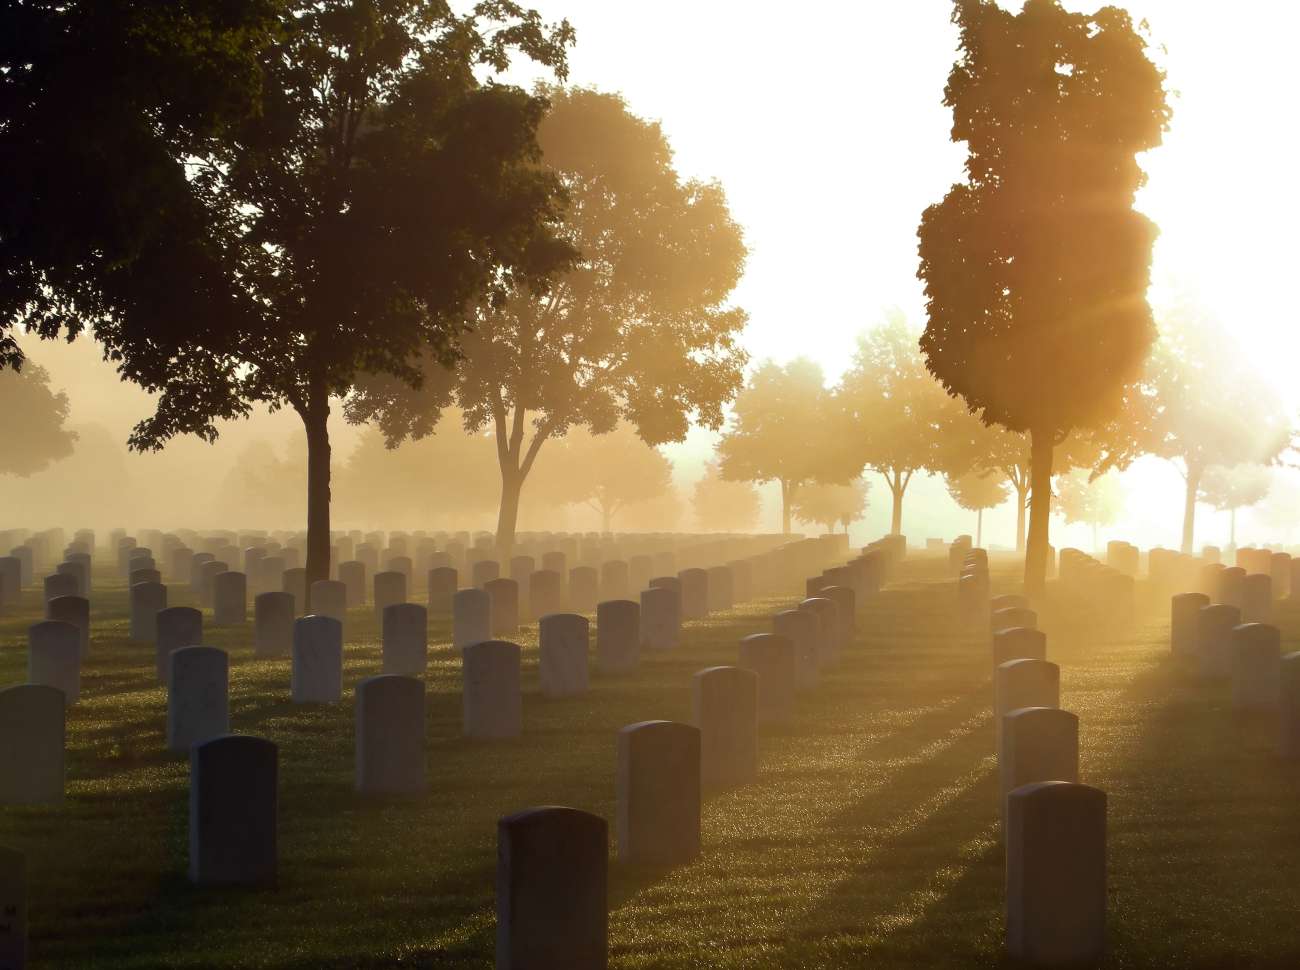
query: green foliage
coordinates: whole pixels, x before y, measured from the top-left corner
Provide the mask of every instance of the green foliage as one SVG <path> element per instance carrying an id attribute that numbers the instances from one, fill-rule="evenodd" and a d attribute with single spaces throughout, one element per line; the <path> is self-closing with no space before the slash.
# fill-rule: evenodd
<path id="1" fill-rule="evenodd" d="M 544 159 L 570 201 L 559 236 L 580 255 L 547 292 L 517 282 L 503 300 L 481 304 L 461 342 L 462 356 L 453 372 L 439 368 L 436 345 L 426 360 L 424 386 L 414 390 L 395 379 L 366 380 L 347 404 L 352 421 L 376 420 L 391 441 L 430 433 L 448 403 L 459 404 L 468 430 L 491 428 L 496 437 L 503 484 L 498 542 L 507 547 L 513 540 L 517 496 L 545 442 L 579 426 L 601 435 L 624 419 L 649 445 L 683 439 L 692 420 L 711 428 L 722 424 L 722 407 L 738 389 L 746 356 L 735 340 L 747 317 L 727 301 L 743 270 L 746 251 L 719 184 L 682 179 L 674 169 L 671 149 L 659 126 L 632 115 L 621 97 L 589 89 L 544 89 L 551 106 L 538 131 Z"/>
<path id="2" fill-rule="evenodd" d="M 969 472 L 959 476 L 947 476 L 946 483 L 950 495 L 961 508 L 971 511 L 978 511 L 994 508 L 1005 502 L 1009 494 L 1009 488 L 1006 479 L 994 472 Z"/>
<path id="3" fill-rule="evenodd" d="M 1253 506 L 1264 500 L 1268 495 L 1273 482 L 1273 472 L 1267 466 L 1249 464 L 1232 466 L 1211 466 L 1201 480 L 1201 499 L 1221 512 Z"/>
<path id="4" fill-rule="evenodd" d="M 48 371 L 28 359 L 19 370 L 0 368 L 0 415 L 5 415 L 0 436 L 0 475 L 10 474 L 24 478 L 48 468 L 52 463 L 71 455 L 78 435 L 64 426 L 70 409 L 67 394 L 50 390 Z"/>
<path id="5" fill-rule="evenodd" d="M 1059 476 L 1056 482 L 1058 510 L 1067 523 L 1083 523 L 1095 528 L 1114 524 L 1123 510 L 1126 492 L 1118 474 L 1111 472 L 1093 479 L 1086 470 L 1076 469 L 1066 475 Z"/>
<path id="6" fill-rule="evenodd" d="M 693 489 L 692 502 L 697 529 L 708 532 L 740 532 L 752 530 L 757 524 L 761 506 L 761 500 L 757 489 L 748 482 L 727 480 L 722 475 L 717 463 L 712 462 L 706 465 L 704 475 L 696 482 Z"/>
<path id="7" fill-rule="evenodd" d="M 801 488 L 793 504 L 793 516 L 800 521 L 822 525 L 831 533 L 838 524 L 847 530 L 850 525 L 860 519 L 865 511 L 868 501 L 869 483 L 858 477 L 847 484 L 810 483 Z"/>
<path id="8" fill-rule="evenodd" d="M 1019 14 L 1006 11 L 991 0 L 956 0 L 954 18 L 960 30 L 961 53 L 945 89 L 945 104 L 953 110 L 952 139 L 967 143 L 966 179 L 924 213 L 918 237 L 929 320 L 921 344 L 930 372 L 985 419 L 1018 431 L 1041 429 L 1058 436 L 1077 426 L 1092 426 L 1114 414 L 1125 386 L 1136 378 L 1155 333 L 1146 296 L 1155 226 L 1132 205 L 1145 179 L 1136 155 L 1159 145 L 1170 115 L 1161 72 L 1148 59 L 1145 42 L 1124 10 L 1108 6 L 1091 15 L 1069 13 L 1055 0 L 1029 0 Z"/>
<path id="9" fill-rule="evenodd" d="M 802 356 L 782 366 L 768 360 L 755 370 L 735 400 L 730 426 L 717 445 L 718 464 L 722 477 L 729 481 L 763 482 L 777 480 L 782 488 L 784 531 L 789 532 L 789 523 L 802 491 L 810 482 L 843 483 L 855 477 L 862 467 L 842 438 L 833 396 L 825 385 L 821 367 Z"/>

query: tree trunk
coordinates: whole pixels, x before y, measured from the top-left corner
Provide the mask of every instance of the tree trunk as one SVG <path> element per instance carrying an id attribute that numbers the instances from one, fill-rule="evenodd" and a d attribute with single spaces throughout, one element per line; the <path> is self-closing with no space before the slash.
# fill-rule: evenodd
<path id="1" fill-rule="evenodd" d="M 977 510 L 977 523 L 976 548 L 982 548 L 982 521 L 983 509 L 981 508 Z"/>
<path id="2" fill-rule="evenodd" d="M 311 400 L 302 416 L 306 432 L 308 453 L 307 551 L 305 568 L 308 591 L 313 582 L 330 579 L 331 536 L 330 531 L 331 469 L 331 448 L 328 430 L 329 405 L 327 393 L 312 393 Z M 299 608 L 304 615 L 310 608 L 310 604 L 299 604 Z"/>
<path id="3" fill-rule="evenodd" d="M 1189 464 L 1187 470 L 1185 499 L 1181 549 L 1184 554 L 1191 554 L 1194 546 L 1194 528 L 1195 510 L 1202 470 L 1198 465 Z"/>
<path id="4" fill-rule="evenodd" d="M 502 468 L 502 486 L 497 527 L 495 536 L 496 550 L 499 562 L 504 563 L 508 562 L 512 554 L 516 535 L 519 504 L 523 481 L 523 475 L 509 469 Z"/>
<path id="5" fill-rule="evenodd" d="M 1236 506 L 1230 509 L 1230 538 L 1229 547 L 1235 550 L 1236 547 L 1235 534 Z"/>
<path id="6" fill-rule="evenodd" d="M 602 528 L 602 532 L 606 534 L 611 533 L 612 515 L 609 503 L 601 502 Z"/>
<path id="7" fill-rule="evenodd" d="M 1023 555 L 1025 550 L 1026 534 L 1026 514 L 1029 491 L 1029 484 L 1027 480 L 1016 486 L 1017 498 L 1016 552 Z"/>
<path id="8" fill-rule="evenodd" d="M 1024 580 L 1025 590 L 1030 597 L 1041 596 L 1045 589 L 1047 556 L 1049 541 L 1049 519 L 1051 507 L 1051 483 L 1054 441 L 1054 435 L 1050 430 L 1038 429 L 1031 432 L 1031 460 L 1029 521 Z"/>
<path id="9" fill-rule="evenodd" d="M 891 535 L 902 535 L 902 519 L 904 495 L 911 476 L 910 472 L 905 474 L 897 469 L 883 475 L 891 490 L 892 500 Z"/>
<path id="10" fill-rule="evenodd" d="M 796 484 L 783 479 L 780 481 L 782 497 L 782 533 L 788 536 L 791 532 L 791 508 L 796 488 Z"/>
<path id="11" fill-rule="evenodd" d="M 1092 524 L 1092 533 L 1094 556 L 1098 555 L 1099 550 L 1098 537 L 1098 524 L 1094 521 Z"/>

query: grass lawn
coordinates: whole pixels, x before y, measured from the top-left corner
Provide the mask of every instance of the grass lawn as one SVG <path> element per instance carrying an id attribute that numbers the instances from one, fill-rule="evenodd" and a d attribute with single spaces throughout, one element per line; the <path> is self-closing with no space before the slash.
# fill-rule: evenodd
<path id="1" fill-rule="evenodd" d="M 689 676 L 705 666 L 735 662 L 739 637 L 770 629 L 769 616 L 800 597 L 766 599 L 688 626 L 678 651 L 648 656 L 633 676 L 593 676 L 593 690 L 582 698 L 551 701 L 539 695 L 535 627 L 524 632 L 525 735 L 512 742 L 468 742 L 460 737 L 459 669 L 445 620 L 435 620 L 428 676 L 428 795 L 413 800 L 363 801 L 353 791 L 353 685 L 380 670 L 377 625 L 365 609 L 351 614 L 341 705 L 297 707 L 289 703 L 289 662 L 253 660 L 250 627 L 209 630 L 206 642 L 231 651 L 231 729 L 272 739 L 280 748 L 280 879 L 274 890 L 197 891 L 186 882 L 188 761 L 164 752 L 165 692 L 154 684 L 152 646 L 128 641 L 125 588 L 101 570 L 92 601 L 92 649 L 83 671 L 82 700 L 68 714 L 68 797 L 62 807 L 0 807 L 0 843 L 27 853 L 32 965 L 53 968 L 270 967 L 285 968 L 493 966 L 495 823 L 500 816 L 538 804 L 567 804 L 613 818 L 616 730 L 646 718 L 689 719 Z M 905 562 L 886 591 L 860 606 L 858 642 L 815 691 L 802 695 L 795 720 L 762 736 L 760 782 L 706 800 L 701 860 L 665 874 L 611 868 L 611 965 L 621 968 L 1000 967 L 1002 956 L 1002 854 L 997 823 L 988 643 L 958 633 L 950 617 L 951 583 L 938 559 Z M 1300 961 L 1300 768 L 1275 759 L 1271 720 L 1232 713 L 1225 684 L 1204 684 L 1169 658 L 1167 608 L 1124 631 L 1106 630 L 1102 617 L 1049 604 L 1040 614 L 1051 658 L 1062 665 L 1062 704 L 1080 716 L 1082 780 L 1109 792 L 1110 958 L 1112 967 L 1297 967 Z M 26 626 L 39 618 L 38 593 L 28 590 L 20 613 L 0 617 L 0 685 L 26 680 Z M 1281 610 L 1284 650 L 1298 649 L 1300 610 Z M 995 592 L 1013 589 L 1014 567 L 994 559 Z M 171 588 L 171 605 L 192 605 L 188 590 Z"/>

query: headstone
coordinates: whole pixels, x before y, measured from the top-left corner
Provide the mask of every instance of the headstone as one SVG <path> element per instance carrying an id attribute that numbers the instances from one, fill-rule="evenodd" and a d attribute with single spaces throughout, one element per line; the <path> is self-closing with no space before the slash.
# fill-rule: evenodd
<path id="1" fill-rule="evenodd" d="M 65 699 L 65 707 L 76 703 L 79 698 L 81 651 L 81 636 L 77 627 L 65 622 L 48 620 L 30 626 L 28 630 L 28 683 L 53 687 L 61 691 Z"/>
<path id="2" fill-rule="evenodd" d="M 1006 800 L 1010 792 L 1025 785 L 1047 781 L 1078 783 L 1079 768 L 1078 717 L 1072 713 L 1053 707 L 1029 707 L 1010 710 L 1001 718 L 1001 732 L 998 756 L 1000 786 L 999 811 L 1005 820 Z"/>
<path id="3" fill-rule="evenodd" d="M 1022 608 L 1010 608 L 991 612 L 990 619 L 991 632 L 995 634 L 1000 631 L 1014 628 L 1037 629 L 1037 615 L 1033 610 Z"/>
<path id="4" fill-rule="evenodd" d="M 516 737 L 522 732 L 522 708 L 519 645 L 505 641 L 487 640 L 466 645 L 463 650 L 463 732 L 467 737 L 489 739 Z"/>
<path id="5" fill-rule="evenodd" d="M 55 573 L 44 578 L 43 583 L 44 600 L 47 604 L 53 599 L 68 596 L 79 596 L 79 584 L 76 576 L 64 573 Z"/>
<path id="6" fill-rule="evenodd" d="M 225 571 L 213 577 L 213 623 L 217 626 L 235 626 L 247 622 L 247 577 L 243 572 Z"/>
<path id="7" fill-rule="evenodd" d="M 569 613 L 557 613 L 543 616 L 539 621 L 540 680 L 542 692 L 549 697 L 562 697 L 585 693 L 589 686 L 588 658 L 589 654 L 589 621 L 584 615 Z"/>
<path id="8" fill-rule="evenodd" d="M 320 580 L 311 584 L 309 595 L 310 614 L 329 617 L 337 621 L 342 629 L 346 625 L 347 591 L 343 583 L 329 580 Z"/>
<path id="9" fill-rule="evenodd" d="M 709 577 L 705 570 L 697 568 L 681 570 L 677 575 L 681 585 L 682 615 L 684 621 L 698 619 L 707 615 L 709 600 Z"/>
<path id="10" fill-rule="evenodd" d="M 1281 668 L 1281 634 L 1277 627 L 1259 623 L 1248 623 L 1237 626 L 1232 632 L 1231 654 L 1232 704 L 1236 710 L 1273 710 L 1279 707 Z"/>
<path id="11" fill-rule="evenodd" d="M 568 600 L 570 609 L 575 612 L 590 613 L 595 612 L 598 601 L 599 575 L 596 569 L 588 566 L 578 566 L 569 571 Z"/>
<path id="12" fill-rule="evenodd" d="M 1046 635 L 1041 631 L 1021 627 L 999 630 L 993 634 L 993 669 L 1010 660 L 1023 659 L 1046 660 Z"/>
<path id="13" fill-rule="evenodd" d="M 367 573 L 365 564 L 357 560 L 350 560 L 339 564 L 338 579 L 344 584 L 346 591 L 346 604 L 348 608 L 358 608 L 366 604 L 366 577 Z"/>
<path id="14" fill-rule="evenodd" d="M 493 638 L 516 634 L 519 628 L 519 585 L 515 580 L 507 578 L 499 578 L 488 581 L 482 588 L 489 594 L 490 625 Z"/>
<path id="15" fill-rule="evenodd" d="M 680 598 L 676 590 L 663 587 L 651 587 L 640 590 L 640 639 L 642 647 L 649 650 L 669 650 L 677 646 L 680 628 Z"/>
<path id="16" fill-rule="evenodd" d="M 389 675 L 423 675 L 427 666 L 428 642 L 428 616 L 425 607 L 412 603 L 400 603 L 385 607 L 382 618 L 382 673 Z"/>
<path id="17" fill-rule="evenodd" d="M 190 754 L 189 873 L 191 881 L 199 886 L 256 885 L 275 882 L 277 861 L 277 795 L 278 753 L 275 743 L 258 737 L 227 735 L 193 746 Z"/>
<path id="18" fill-rule="evenodd" d="M 733 606 L 735 601 L 734 590 L 734 578 L 731 568 L 725 565 L 712 567 L 706 571 L 707 579 L 708 613 L 729 611 Z"/>
<path id="19" fill-rule="evenodd" d="M 757 777 L 758 763 L 757 739 L 758 721 L 758 676 L 751 670 L 726 665 L 699 670 L 692 678 L 693 723 L 700 731 L 701 780 L 704 787 L 710 789 L 728 788 L 750 783 Z"/>
<path id="20" fill-rule="evenodd" d="M 1265 624 L 1271 622 L 1273 597 L 1271 575 L 1257 573 L 1246 575 L 1242 585 L 1242 618 L 1244 623 L 1258 623 Z"/>
<path id="21" fill-rule="evenodd" d="M 157 637 L 155 643 L 155 668 L 158 681 L 165 684 L 168 680 L 169 658 L 173 651 L 184 647 L 201 645 L 203 638 L 202 615 L 199 610 L 188 607 L 169 607 L 158 612 L 156 619 Z"/>
<path id="22" fill-rule="evenodd" d="M 1197 632 L 1200 610 L 1209 604 L 1209 597 L 1202 593 L 1190 592 L 1173 595 L 1171 602 L 1171 651 L 1176 656 L 1195 657 L 1197 650 Z"/>
<path id="23" fill-rule="evenodd" d="M 1235 606 L 1220 603 L 1204 607 L 1200 611 L 1197 628 L 1197 655 L 1199 659 L 1201 676 L 1208 678 L 1219 678 L 1229 676 L 1232 668 L 1232 630 L 1240 624 L 1240 610 Z"/>
<path id="24" fill-rule="evenodd" d="M 4 610 L 6 605 L 15 606 L 19 603 L 23 582 L 22 578 L 23 574 L 22 561 L 16 556 L 0 556 L 0 610 Z"/>
<path id="25" fill-rule="evenodd" d="M 618 673 L 632 671 L 639 665 L 641 640 L 640 627 L 640 603 L 628 600 L 613 600 L 599 603 L 596 610 L 597 634 L 597 667 L 604 673 Z"/>
<path id="26" fill-rule="evenodd" d="M 856 638 L 856 592 L 848 586 L 837 585 L 823 588 L 819 593 L 819 597 L 831 600 L 836 606 L 837 651 L 842 652 L 852 646 Z"/>
<path id="27" fill-rule="evenodd" d="M 602 564 L 600 576 L 600 596 L 602 600 L 627 599 L 630 593 L 629 574 L 628 564 L 621 560 L 611 560 Z"/>
<path id="28" fill-rule="evenodd" d="M 392 570 L 378 573 L 374 577 L 374 607 L 376 619 L 382 621 L 385 609 L 389 606 L 407 602 L 407 579 L 404 573 Z"/>
<path id="29" fill-rule="evenodd" d="M 1223 569 L 1218 572 L 1218 592 L 1213 597 L 1217 604 L 1229 605 L 1241 610 L 1245 608 L 1245 581 L 1247 574 L 1245 569 L 1236 566 Z"/>
<path id="30" fill-rule="evenodd" d="M 815 688 L 819 682 L 819 671 L 822 661 L 820 655 L 822 641 L 819 617 L 812 611 L 796 609 L 781 611 L 773 616 L 773 633 L 789 640 L 793 646 L 795 659 L 795 685 L 798 690 L 809 690 Z"/>
<path id="31" fill-rule="evenodd" d="M 652 556 L 642 554 L 631 556 L 628 561 L 629 577 L 629 590 L 638 592 L 648 587 L 650 581 L 654 574 Z"/>
<path id="32" fill-rule="evenodd" d="M 309 615 L 295 620 L 293 636 L 291 680 L 291 696 L 294 704 L 321 703 L 334 703 L 341 700 L 342 684 L 343 634 L 342 624 L 336 618 L 320 615 Z"/>
<path id="33" fill-rule="evenodd" d="M 75 595 L 89 597 L 90 593 L 89 568 L 89 562 L 64 561 L 56 567 L 56 573 L 69 575 L 73 576 L 76 582 L 76 588 Z"/>
<path id="34" fill-rule="evenodd" d="M 65 696 L 62 690 L 48 685 L 23 684 L 0 689 L 0 805 L 52 803 L 62 801 L 64 794 L 65 722 Z"/>
<path id="35" fill-rule="evenodd" d="M 1106 896 L 1106 794 L 1092 787 L 1060 781 L 1047 781 L 1016 788 L 1007 797 L 1006 937 L 1009 957 L 1036 966 L 1087 966 L 1100 960 L 1104 952 Z"/>
<path id="36" fill-rule="evenodd" d="M 1004 662 L 994 670 L 994 694 L 995 752 L 1000 751 L 1004 717 L 1010 711 L 1024 708 L 1037 707 L 1056 708 L 1060 706 L 1060 671 L 1056 664 L 1041 660 L 1023 658 Z"/>
<path id="37" fill-rule="evenodd" d="M 496 896 L 496 970 L 606 970 L 608 963 L 608 903 L 607 899 L 608 833 L 604 818 L 567 807 L 549 806 L 525 810 L 498 821 Z"/>
<path id="38" fill-rule="evenodd" d="M 476 561 L 471 570 L 471 581 L 474 587 L 483 588 L 487 582 L 499 578 L 500 568 L 498 561 L 487 559 Z"/>
<path id="39" fill-rule="evenodd" d="M 161 583 L 161 573 L 156 569 L 136 569 L 131 572 L 127 582 L 129 587 L 144 583 Z"/>
<path id="40" fill-rule="evenodd" d="M 699 728 L 676 722 L 657 720 L 634 723 L 618 731 L 617 796 L 618 858 L 627 864 L 660 868 L 688 863 L 698 857 L 701 846 L 701 740 Z"/>
<path id="41" fill-rule="evenodd" d="M 90 603 L 85 597 L 69 595 L 52 598 L 46 604 L 46 619 L 68 623 L 78 628 L 80 635 L 81 655 L 83 659 L 88 656 L 89 650 L 90 616 Z"/>
<path id="42" fill-rule="evenodd" d="M 458 581 L 458 574 L 456 569 L 444 566 L 435 568 L 429 571 L 427 581 L 428 608 L 430 612 L 439 615 L 451 615 L 453 607 L 453 599 L 457 591 Z"/>
<path id="43" fill-rule="evenodd" d="M 27 965 L 27 907 L 25 859 L 21 852 L 0 846 L 0 970 L 23 970 Z"/>
<path id="44" fill-rule="evenodd" d="M 1287 759 L 1300 759 L 1300 652 L 1291 652 L 1280 659 L 1279 694 L 1279 726 L 1278 749 L 1280 756 Z M 1297 595 L 1294 586 L 1292 595 Z"/>
<path id="45" fill-rule="evenodd" d="M 292 650 L 295 604 L 291 594 L 277 591 L 260 593 L 254 600 L 254 655 L 261 658 L 290 656 Z"/>
<path id="46" fill-rule="evenodd" d="M 835 665 L 838 661 L 839 621 L 837 608 L 832 600 L 821 595 L 804 599 L 797 608 L 801 611 L 811 613 L 817 618 L 817 650 L 818 666 L 823 668 Z"/>
<path id="47" fill-rule="evenodd" d="M 989 606 L 991 614 L 1004 609 L 1018 609 L 1031 610 L 1031 603 L 1027 597 L 1017 594 L 1002 594 L 989 599 Z"/>
<path id="48" fill-rule="evenodd" d="M 754 672 L 758 680 L 758 719 L 764 723 L 781 722 L 789 719 L 793 712 L 796 681 L 796 661 L 794 644 L 787 637 L 774 634 L 756 634 L 742 638 L 739 647 L 739 666 Z"/>
<path id="49" fill-rule="evenodd" d="M 560 573 L 549 570 L 533 570 L 528 576 L 528 603 L 529 615 L 535 619 L 554 613 L 562 612 L 564 604 L 562 577 Z"/>
<path id="50" fill-rule="evenodd" d="M 200 567 L 200 578 L 198 596 L 200 603 L 205 607 L 213 607 L 214 603 L 215 579 L 217 575 L 228 571 L 228 566 L 226 562 L 218 560 L 206 562 Z"/>
<path id="51" fill-rule="evenodd" d="M 491 626 L 490 597 L 486 591 L 476 588 L 469 588 L 455 592 L 453 599 L 453 646 L 461 650 L 472 644 L 491 640 Z"/>
<path id="52" fill-rule="evenodd" d="M 355 711 L 356 731 L 355 776 L 356 790 L 364 794 L 381 795 L 418 794 L 426 789 L 425 768 L 425 685 L 418 678 L 396 675 L 383 675 L 364 679 L 357 685 Z"/>
<path id="53" fill-rule="evenodd" d="M 187 646 L 172 652 L 170 660 L 167 704 L 167 748 L 174 752 L 188 752 L 192 746 L 226 735 L 229 731 L 229 658 L 225 651 L 210 646 Z"/>
<path id="54" fill-rule="evenodd" d="M 295 612 L 307 613 L 310 608 L 305 568 L 297 567 L 285 568 L 282 577 L 282 591 L 294 596 Z"/>

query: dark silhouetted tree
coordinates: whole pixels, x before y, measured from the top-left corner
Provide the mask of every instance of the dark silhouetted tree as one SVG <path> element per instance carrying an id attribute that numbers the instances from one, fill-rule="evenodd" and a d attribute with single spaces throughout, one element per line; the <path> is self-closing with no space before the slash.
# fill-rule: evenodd
<path id="1" fill-rule="evenodd" d="M 840 438 L 833 396 L 825 386 L 821 367 L 806 358 L 798 358 L 782 366 L 767 360 L 754 372 L 736 399 L 728 428 L 717 445 L 718 464 L 723 478 L 730 481 L 778 482 L 781 488 L 783 532 L 788 535 L 801 490 L 810 483 L 847 483 L 862 469 Z"/>
<path id="2" fill-rule="evenodd" d="M 729 481 L 722 477 L 718 465 L 713 461 L 706 465 L 704 475 L 694 484 L 692 497 L 693 509 L 698 529 L 707 532 L 742 532 L 752 530 L 757 523 L 761 507 L 761 500 L 757 489 L 748 481 Z"/>
<path id="3" fill-rule="evenodd" d="M 24 362 L 19 370 L 0 368 L 0 414 L 6 415 L 0 435 L 0 475 L 8 474 L 26 477 L 48 468 L 51 464 L 72 454 L 77 434 L 64 426 L 70 409 L 66 393 L 52 391 L 49 387 L 49 373 L 29 359 Z"/>
<path id="4" fill-rule="evenodd" d="M 943 473 L 968 468 L 971 460 L 967 424 L 974 423 L 926 370 L 918 348 L 919 332 L 909 327 L 901 312 L 891 311 L 883 324 L 860 336 L 853 366 L 843 375 L 837 397 L 841 414 L 839 447 L 852 456 L 858 470 L 864 466 L 880 474 L 890 489 L 892 500 L 891 533 L 901 534 L 905 493 L 916 472 Z"/>
<path id="5" fill-rule="evenodd" d="M 228 329 L 209 340 L 161 298 L 132 304 L 120 316 L 96 324 L 96 333 L 128 378 L 159 394 L 155 413 L 136 428 L 130 444 L 137 449 L 159 448 L 177 433 L 216 438 L 216 419 L 244 416 L 254 403 L 294 409 L 304 424 L 308 455 L 308 580 L 327 578 L 329 559 L 331 398 L 346 393 L 360 372 L 381 372 L 416 382 L 419 352 L 450 363 L 464 322 L 464 308 L 541 278 L 572 255 L 549 231 L 559 212 L 560 187 L 538 164 L 537 129 L 546 101 L 509 85 L 483 82 L 481 75 L 506 70 L 515 51 L 563 71 L 565 50 L 573 35 L 567 23 L 550 29 L 533 13 L 507 0 L 483 0 L 464 16 L 429 0 L 304 2 L 283 6 L 272 42 L 256 58 L 259 110 L 229 124 L 215 140 L 183 151 L 190 200 L 220 271 L 210 279 L 214 297 L 229 311 Z M 154 340 L 155 333 L 179 331 L 176 346 Z M 173 285 L 209 285 L 180 275 Z"/>
<path id="6" fill-rule="evenodd" d="M 348 403 L 349 417 L 355 421 L 376 420 L 390 441 L 430 434 L 446 404 L 458 403 L 468 431 L 490 428 L 495 433 L 502 484 L 496 539 L 499 555 L 507 556 L 513 546 L 521 492 L 544 444 L 578 426 L 603 435 L 624 419 L 651 446 L 684 438 L 692 420 L 711 428 L 722 424 L 722 408 L 739 387 L 746 355 L 735 342 L 746 315 L 726 302 L 742 271 L 746 251 L 720 185 L 679 178 L 662 128 L 632 115 L 620 97 L 585 89 L 549 89 L 551 108 L 538 131 L 545 161 L 561 180 L 570 202 L 561 235 L 581 256 L 546 294 L 518 285 L 506 300 L 479 308 L 463 341 L 463 358 L 452 373 L 428 365 L 423 386 L 414 391 L 396 380 L 368 379 Z"/>
<path id="7" fill-rule="evenodd" d="M 846 484 L 826 484 L 814 482 L 803 486 L 794 502 L 793 515 L 798 521 L 823 525 L 830 534 L 838 524 L 846 533 L 850 525 L 861 518 L 867 506 L 869 483 L 859 477 Z"/>
<path id="8" fill-rule="evenodd" d="M 1230 520 L 1229 543 L 1231 547 L 1236 547 L 1236 516 L 1238 509 L 1254 506 L 1266 498 L 1271 488 L 1273 477 L 1272 470 L 1266 466 L 1246 464 L 1227 467 L 1223 466 L 1214 466 L 1206 470 L 1201 482 L 1202 499 L 1219 511 L 1228 511 Z"/>
<path id="9" fill-rule="evenodd" d="M 1276 462 L 1291 443 L 1293 428 L 1278 398 L 1250 368 L 1233 337 L 1184 300 L 1167 315 L 1162 315 L 1162 332 L 1138 385 L 1131 389 L 1119 416 L 1105 427 L 1098 437 L 1107 451 L 1100 467 L 1124 467 L 1145 453 L 1167 459 L 1177 467 L 1185 481 L 1181 548 L 1188 553 L 1193 550 L 1196 506 L 1206 471 L 1214 465 L 1267 464 Z"/>
<path id="10" fill-rule="evenodd" d="M 25 328 L 48 338 L 90 329 L 116 337 L 129 317 L 134 337 L 152 343 L 160 355 L 185 342 L 217 339 L 241 321 L 242 313 L 228 292 L 221 241 L 190 177 L 188 163 L 210 155 L 234 124 L 259 109 L 262 55 L 271 41 L 283 4 L 275 0 L 218 3 L 211 0 L 170 0 L 166 3 L 130 3 L 101 0 L 28 0 L 0 5 L 0 207 L 0 368 L 20 364 L 23 354 L 11 331 Z M 114 355 L 128 377 L 131 369 Z"/>
<path id="11" fill-rule="evenodd" d="M 633 506 L 659 499 L 669 494 L 672 484 L 672 464 L 657 448 L 647 445 L 630 425 L 621 423 L 613 432 L 598 435 L 576 426 L 562 439 L 556 440 L 547 452 L 546 462 L 538 467 L 536 484 L 530 491 L 534 499 L 562 505 L 581 504 L 588 506 L 600 516 L 602 532 L 612 532 L 615 515 Z"/>
<path id="12" fill-rule="evenodd" d="M 1125 493 L 1123 486 L 1117 474 L 1112 471 L 1095 478 L 1085 469 L 1076 469 L 1067 474 L 1059 476 L 1056 481 L 1057 486 L 1058 510 L 1068 524 L 1083 523 L 1091 527 L 1094 553 L 1098 550 L 1098 528 L 1116 523 L 1123 508 Z"/>
<path id="13" fill-rule="evenodd" d="M 921 343 L 929 370 L 986 422 L 1029 434 L 1031 445 L 1031 507 L 1024 582 L 1031 595 L 1043 589 L 1048 541 L 1053 450 L 1072 429 L 1097 427 L 1116 414 L 1126 386 L 1137 378 L 1155 333 L 1146 297 L 1156 227 L 1132 206 L 1145 178 L 1136 156 L 1158 145 L 1169 118 L 1163 74 L 1147 57 L 1147 46 L 1125 10 L 1111 6 L 1090 15 L 1067 12 L 1057 0 L 1028 0 L 1017 14 L 990 0 L 955 0 L 954 20 L 960 30 L 960 53 L 944 93 L 953 114 L 952 139 L 967 144 L 966 179 L 924 213 L 920 227 L 920 277 L 925 284 L 929 322 Z"/>
<path id="14" fill-rule="evenodd" d="M 950 495 L 960 508 L 977 512 L 976 546 L 982 546 L 982 517 L 985 510 L 997 507 L 1007 499 L 1009 493 L 1008 482 L 999 474 L 992 471 L 981 472 L 974 471 L 958 476 L 946 476 L 946 483 Z"/>

